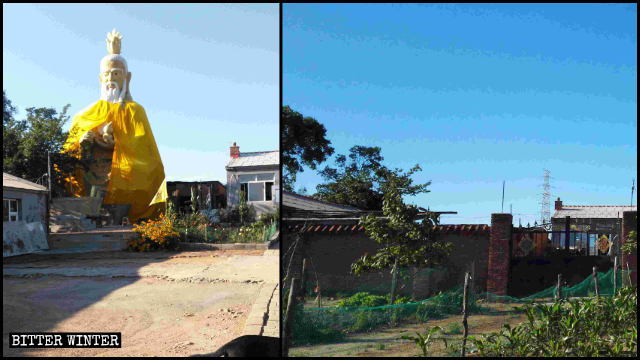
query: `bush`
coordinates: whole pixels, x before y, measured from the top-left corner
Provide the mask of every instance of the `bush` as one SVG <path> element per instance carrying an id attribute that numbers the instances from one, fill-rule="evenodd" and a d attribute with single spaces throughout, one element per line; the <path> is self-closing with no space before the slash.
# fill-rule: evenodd
<path id="1" fill-rule="evenodd" d="M 557 302 L 552 305 L 525 305 L 527 321 L 512 328 L 506 323 L 501 330 L 478 338 L 469 337 L 470 342 L 476 347 L 481 356 L 579 356 L 583 357 L 604 356 L 637 356 L 637 286 L 621 288 L 616 297 L 599 297 Z"/>
<path id="2" fill-rule="evenodd" d="M 170 219 L 169 219 L 160 214 L 160 217 L 156 220 L 143 221 L 138 224 L 135 224 L 133 228 L 138 235 L 136 238 L 128 241 L 129 249 L 136 251 L 148 251 L 162 248 L 165 249 L 175 249 L 178 241 L 178 233 L 173 230 L 173 225 Z"/>
<path id="3" fill-rule="evenodd" d="M 224 209 L 220 209 L 219 216 L 220 222 L 224 223 L 241 224 L 246 224 L 255 222 L 256 218 L 256 213 L 255 209 L 253 205 L 246 206 L 245 212 L 243 216 L 241 216 L 241 207 L 237 206 L 228 207 Z"/>
<path id="4" fill-rule="evenodd" d="M 264 226 L 270 225 L 279 221 L 279 207 L 278 207 L 275 212 L 265 213 L 261 214 L 258 219 L 257 221 L 259 224 L 266 225 Z"/>
<path id="5" fill-rule="evenodd" d="M 375 307 L 380 306 L 389 305 L 390 301 L 390 294 L 384 295 L 385 296 L 379 295 L 371 294 L 367 292 L 358 292 L 350 297 L 340 301 L 337 305 L 339 307 Z M 413 300 L 407 297 L 396 297 L 394 304 L 404 304 L 409 303 Z"/>
<path id="6" fill-rule="evenodd" d="M 450 323 L 446 328 L 445 333 L 453 335 L 457 334 L 461 334 L 463 333 L 463 329 L 461 324 L 457 322 L 453 323 Z"/>
<path id="7" fill-rule="evenodd" d="M 388 304 L 388 300 L 385 296 L 369 294 L 368 292 L 358 292 L 350 297 L 340 301 L 337 305 L 339 307 L 374 307 L 386 305 Z"/>

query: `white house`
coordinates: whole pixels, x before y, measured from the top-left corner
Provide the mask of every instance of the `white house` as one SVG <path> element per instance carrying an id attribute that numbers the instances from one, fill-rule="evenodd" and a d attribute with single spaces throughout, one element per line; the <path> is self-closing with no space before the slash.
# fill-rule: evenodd
<path id="1" fill-rule="evenodd" d="M 279 151 L 246 152 L 242 154 L 234 141 L 230 149 L 230 158 L 226 166 L 227 176 L 227 207 L 239 205 L 240 199 L 240 194 L 243 193 L 248 204 L 254 207 L 258 216 L 263 213 L 274 212 L 279 204 L 280 172 Z"/>

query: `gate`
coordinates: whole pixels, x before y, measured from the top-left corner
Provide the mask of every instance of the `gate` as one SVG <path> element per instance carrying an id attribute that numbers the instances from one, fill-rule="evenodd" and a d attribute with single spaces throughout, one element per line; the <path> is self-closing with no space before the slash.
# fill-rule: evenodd
<path id="1" fill-rule="evenodd" d="M 551 255 L 582 256 L 598 256 L 610 254 L 619 250 L 620 238 L 619 234 L 614 231 L 547 231 L 539 229 L 530 229 L 514 228 L 512 234 L 511 255 L 515 258 L 531 256 L 537 257 Z"/>

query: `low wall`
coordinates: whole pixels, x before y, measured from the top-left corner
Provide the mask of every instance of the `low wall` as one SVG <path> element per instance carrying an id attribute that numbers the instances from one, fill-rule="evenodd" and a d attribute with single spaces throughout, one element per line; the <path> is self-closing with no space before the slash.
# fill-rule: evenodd
<path id="1" fill-rule="evenodd" d="M 43 250 L 49 249 L 46 236 L 45 227 L 41 221 L 27 223 L 25 222 L 3 222 L 3 257 L 19 255 L 31 253 Z"/>
<path id="2" fill-rule="evenodd" d="M 284 232 L 282 240 L 282 268 L 281 272 L 283 277 L 290 271 L 289 278 L 295 277 L 301 278 L 302 259 L 307 257 L 307 290 L 315 288 L 317 280 L 323 293 L 341 292 L 346 294 L 361 291 L 367 291 L 382 294 L 389 293 L 391 281 L 390 270 L 356 276 L 350 273 L 352 263 L 366 253 L 373 254 L 380 248 L 379 244 L 370 238 L 362 231 L 325 232 L 305 232 L 297 245 L 293 248 L 297 235 Z M 489 238 L 488 232 L 477 232 L 471 233 L 453 232 L 448 234 L 437 233 L 436 235 L 452 243 L 451 255 L 448 261 L 436 269 L 422 268 L 413 268 L 405 269 L 402 275 L 398 278 L 397 291 L 399 295 L 425 299 L 440 290 L 445 290 L 457 284 L 462 285 L 466 270 L 475 274 L 474 287 L 477 292 L 485 291 L 487 274 L 487 257 Z"/>
<path id="3" fill-rule="evenodd" d="M 511 261 L 511 275 L 508 287 L 508 295 L 515 297 L 525 297 L 533 294 L 553 286 L 557 285 L 557 275 L 561 272 L 563 280 L 570 286 L 575 285 L 591 275 L 593 266 L 597 266 L 599 272 L 606 272 L 614 266 L 609 256 L 576 256 L 572 257 L 562 256 L 548 256 L 546 257 L 532 257 L 516 258 Z"/>

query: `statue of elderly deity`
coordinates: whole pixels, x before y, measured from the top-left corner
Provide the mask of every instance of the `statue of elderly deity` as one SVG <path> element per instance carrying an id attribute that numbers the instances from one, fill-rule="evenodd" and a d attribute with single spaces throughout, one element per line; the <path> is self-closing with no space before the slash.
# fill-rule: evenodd
<path id="1" fill-rule="evenodd" d="M 144 108 L 132 100 L 130 89 L 131 73 L 124 58 L 120 53 L 122 36 L 114 30 L 107 34 L 107 49 L 109 53 L 100 61 L 100 73 L 101 95 L 100 100 L 90 105 L 74 116 L 68 139 L 63 147 L 63 151 L 78 157 L 85 166 L 76 170 L 67 183 L 67 189 L 74 197 L 95 196 L 104 198 L 102 204 L 130 204 L 129 220 L 133 222 L 140 218 L 154 218 L 164 207 L 157 203 L 157 194 L 165 178 L 163 165 Z"/>

